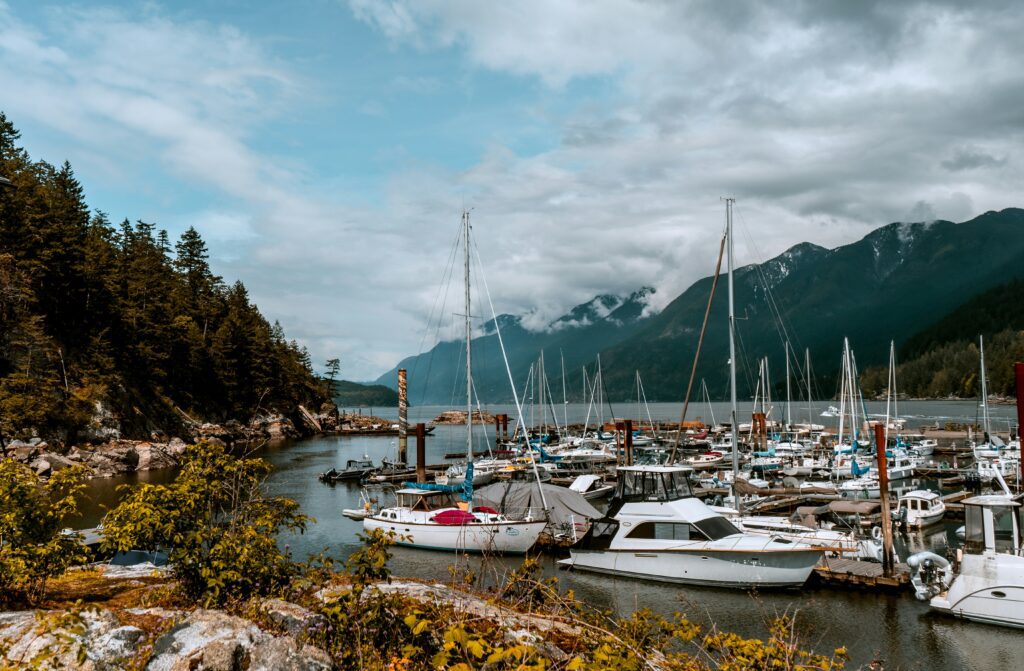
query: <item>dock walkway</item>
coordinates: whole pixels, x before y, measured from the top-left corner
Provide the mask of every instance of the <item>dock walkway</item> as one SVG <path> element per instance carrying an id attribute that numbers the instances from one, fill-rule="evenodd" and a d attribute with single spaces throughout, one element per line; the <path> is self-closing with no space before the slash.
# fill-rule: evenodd
<path id="1" fill-rule="evenodd" d="M 884 576 L 881 563 L 839 558 L 826 558 L 813 570 L 817 580 L 824 585 L 847 587 L 873 587 L 897 590 L 905 589 L 910 584 L 910 568 L 904 563 L 896 563 L 892 576 Z"/>

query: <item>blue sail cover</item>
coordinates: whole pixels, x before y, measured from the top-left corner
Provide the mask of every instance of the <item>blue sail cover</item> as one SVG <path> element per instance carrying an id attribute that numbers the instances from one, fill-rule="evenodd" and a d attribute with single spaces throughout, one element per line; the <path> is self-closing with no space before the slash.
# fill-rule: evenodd
<path id="1" fill-rule="evenodd" d="M 460 499 L 466 502 L 470 502 L 473 497 L 473 461 L 467 464 L 464 482 L 458 485 L 444 485 L 432 483 L 403 482 L 401 486 L 409 488 L 458 494 Z"/>
<path id="2" fill-rule="evenodd" d="M 869 467 L 865 468 L 861 468 L 857 460 L 853 459 L 851 467 L 851 471 L 854 477 L 859 477 L 866 474 L 870 471 Z"/>
<path id="3" fill-rule="evenodd" d="M 564 457 L 557 455 L 552 455 L 547 452 L 540 444 L 536 446 L 540 453 L 542 463 L 553 463 L 561 461 Z"/>

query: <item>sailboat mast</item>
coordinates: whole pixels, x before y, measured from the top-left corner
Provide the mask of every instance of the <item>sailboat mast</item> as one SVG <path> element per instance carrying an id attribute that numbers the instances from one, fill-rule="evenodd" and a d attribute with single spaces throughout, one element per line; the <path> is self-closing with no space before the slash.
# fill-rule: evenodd
<path id="1" fill-rule="evenodd" d="M 983 336 L 979 335 L 980 364 L 981 384 L 981 398 L 983 413 L 983 421 L 984 439 L 986 442 L 991 440 L 990 423 L 988 403 L 987 385 L 986 376 L 984 355 Z"/>
<path id="2" fill-rule="evenodd" d="M 728 292 L 730 368 L 730 418 L 732 450 L 733 496 L 737 511 L 742 512 L 742 505 L 735 486 L 739 471 L 738 447 L 737 400 L 736 377 L 735 326 L 735 310 L 733 272 L 734 268 L 734 246 L 732 226 L 732 209 L 735 198 L 727 197 L 725 201 L 726 205 L 726 233 L 728 240 Z"/>
<path id="3" fill-rule="evenodd" d="M 791 376 L 790 371 L 790 346 L 788 340 L 785 344 L 786 372 L 786 392 L 787 396 L 786 409 L 786 417 L 785 419 L 786 427 L 787 432 L 792 425 L 791 405 L 792 405 L 790 380 Z"/>
<path id="4" fill-rule="evenodd" d="M 472 436 L 472 372 L 471 349 L 471 307 L 470 284 L 470 226 L 469 211 L 463 211 L 464 237 L 464 267 L 465 313 L 466 371 L 467 401 L 467 461 L 472 460 L 473 453 Z"/>
<path id="5" fill-rule="evenodd" d="M 568 433 L 568 421 L 567 416 L 568 406 L 566 386 L 566 377 L 564 359 L 564 354 L 560 348 L 560 359 L 563 396 L 563 424 L 565 427 L 566 433 Z"/>
<path id="6" fill-rule="evenodd" d="M 812 419 L 811 394 L 811 374 L 810 369 L 809 348 L 805 348 L 805 359 L 807 400 L 808 414 L 808 430 L 810 431 L 813 423 Z"/>

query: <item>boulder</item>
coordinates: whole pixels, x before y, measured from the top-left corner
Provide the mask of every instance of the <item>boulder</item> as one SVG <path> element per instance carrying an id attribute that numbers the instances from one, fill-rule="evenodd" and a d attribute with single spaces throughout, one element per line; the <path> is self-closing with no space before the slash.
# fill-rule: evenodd
<path id="1" fill-rule="evenodd" d="M 185 452 L 187 445 L 181 438 L 173 437 L 167 445 L 167 453 L 173 457 L 179 456 Z"/>
<path id="2" fill-rule="evenodd" d="M 118 440 L 121 436 L 121 426 L 117 418 L 106 408 L 102 402 L 97 401 L 94 406 L 93 413 L 86 427 L 78 432 L 79 437 L 87 442 L 96 443 Z"/>
<path id="3" fill-rule="evenodd" d="M 14 444 L 20 441 L 14 441 L 8 448 L 8 453 L 17 461 L 23 463 L 28 463 L 37 457 L 39 450 L 34 446 L 23 444 Z"/>
<path id="4" fill-rule="evenodd" d="M 29 465 L 39 477 L 47 477 L 51 474 L 52 470 L 50 462 L 43 458 L 38 458 Z"/>
<path id="5" fill-rule="evenodd" d="M 149 671 L 242 671 L 328 671 L 334 667 L 326 652 L 312 646 L 301 644 L 291 637 L 275 637 L 261 630 L 249 621 L 217 611 L 196 610 L 157 640 L 154 645 L 154 653 L 147 666 Z"/>
<path id="6" fill-rule="evenodd" d="M 5 649 L 7 661 L 13 663 L 13 668 L 61 669 L 77 669 L 83 671 L 112 671 L 126 668 L 144 635 L 141 629 L 122 625 L 110 610 L 87 610 L 72 618 L 57 617 L 57 613 L 18 612 L 0 614 L 0 649 Z"/>
<path id="7" fill-rule="evenodd" d="M 289 634 L 296 635 L 310 629 L 326 626 L 328 622 L 324 616 L 292 603 L 277 598 L 263 600 L 262 609 L 271 621 L 285 629 Z"/>
<path id="8" fill-rule="evenodd" d="M 293 424 L 288 418 L 282 417 L 276 417 L 268 420 L 265 431 L 271 439 L 283 439 L 295 437 L 299 435 Z"/>

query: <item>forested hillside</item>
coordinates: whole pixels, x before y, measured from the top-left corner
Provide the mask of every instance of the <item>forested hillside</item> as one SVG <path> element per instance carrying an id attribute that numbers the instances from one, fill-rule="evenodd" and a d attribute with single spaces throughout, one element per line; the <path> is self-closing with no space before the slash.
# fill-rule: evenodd
<path id="1" fill-rule="evenodd" d="M 1024 360 L 1024 304 L 1021 300 L 1024 281 L 1014 280 L 977 295 L 931 325 L 909 338 L 899 352 L 897 371 L 897 390 L 913 397 L 974 397 L 980 394 L 980 357 L 978 337 L 984 335 L 988 389 L 991 394 L 1009 396 L 1014 394 L 1013 363 Z M 885 393 L 888 369 L 884 365 L 866 370 L 862 378 L 862 386 L 867 394 Z"/>
<path id="2" fill-rule="evenodd" d="M 33 434 L 69 441 L 88 435 L 98 403 L 118 419 L 125 434 L 139 436 L 155 430 L 172 431 L 185 415 L 204 420 L 249 419 L 258 409 L 288 412 L 299 403 L 315 403 L 326 398 L 323 384 L 313 376 L 307 352 L 294 341 L 288 341 L 279 323 L 269 324 L 251 301 L 242 282 L 227 283 L 210 270 L 205 242 L 191 227 L 176 242 L 152 223 L 124 221 L 114 227 L 103 212 L 91 212 L 71 166 L 35 161 L 18 145 L 19 133 L 0 112 L 0 172 L 14 187 L 0 186 L 0 434 L 6 439 Z"/>

